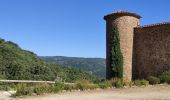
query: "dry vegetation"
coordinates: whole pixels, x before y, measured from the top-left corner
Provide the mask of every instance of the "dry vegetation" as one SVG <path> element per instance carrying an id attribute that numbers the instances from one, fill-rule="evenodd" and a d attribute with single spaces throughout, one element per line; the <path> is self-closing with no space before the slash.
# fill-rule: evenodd
<path id="1" fill-rule="evenodd" d="M 142 87 L 124 88 L 111 89 L 103 90 L 95 90 L 79 92 L 78 91 L 74 92 L 70 92 L 55 94 L 47 94 L 40 96 L 36 96 L 21 98 L 16 98 L 16 100 L 56 100 L 57 97 L 57 100 L 170 100 L 170 85 L 163 84 L 165 85 L 153 85 L 155 86 L 150 85 L 146 87 Z"/>

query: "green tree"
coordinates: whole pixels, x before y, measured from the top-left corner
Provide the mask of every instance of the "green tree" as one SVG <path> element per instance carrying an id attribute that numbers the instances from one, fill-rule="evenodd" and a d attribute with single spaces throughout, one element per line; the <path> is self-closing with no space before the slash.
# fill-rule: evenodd
<path id="1" fill-rule="evenodd" d="M 75 68 L 70 68 L 56 64 L 48 64 L 37 56 L 37 55 L 32 52 L 21 49 L 18 45 L 12 42 L 8 42 L 2 39 L 0 39 L 0 79 L 8 79 L 27 80 L 49 80 L 53 81 L 58 77 L 59 77 L 67 82 L 74 82 L 78 80 L 81 80 L 85 78 L 89 80 L 95 80 L 96 78 L 95 76 L 91 75 L 88 73 Z"/>
<path id="2" fill-rule="evenodd" d="M 110 60 L 112 71 L 112 77 L 123 78 L 123 56 L 121 52 L 120 46 L 120 42 L 119 35 L 117 28 L 114 27 L 112 30 L 112 32 L 110 34 L 111 37 L 110 38 L 111 42 L 110 40 L 111 44 L 110 42 L 111 47 L 110 50 L 111 48 L 110 52 L 110 56 L 111 62 Z"/>

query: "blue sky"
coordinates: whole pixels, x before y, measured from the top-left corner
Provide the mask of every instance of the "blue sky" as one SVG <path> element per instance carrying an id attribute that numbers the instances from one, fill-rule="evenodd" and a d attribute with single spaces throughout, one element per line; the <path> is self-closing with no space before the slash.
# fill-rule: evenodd
<path id="1" fill-rule="evenodd" d="M 61 56 L 84 57 L 100 57 L 105 58 L 105 47 L 106 49 L 105 42 L 105 21 L 103 20 L 103 16 L 109 13 L 113 12 L 117 10 L 124 10 L 137 13 L 142 16 L 141 23 L 142 25 L 147 24 L 170 21 L 170 13 L 169 15 L 170 8 L 169 3 L 170 5 L 170 0 L 0 0 L 0 37 L 10 41 L 12 41 L 20 45 L 24 49 L 32 51 L 41 56 Z"/>

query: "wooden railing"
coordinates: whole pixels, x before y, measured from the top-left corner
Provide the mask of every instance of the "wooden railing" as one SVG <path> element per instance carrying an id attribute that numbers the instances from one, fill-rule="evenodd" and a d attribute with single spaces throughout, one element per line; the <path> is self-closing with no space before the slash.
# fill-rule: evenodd
<path id="1" fill-rule="evenodd" d="M 0 82 L 9 83 L 43 83 L 54 84 L 56 82 L 54 81 L 42 81 L 28 80 L 0 80 Z M 63 83 L 66 84 L 76 84 L 74 83 Z"/>

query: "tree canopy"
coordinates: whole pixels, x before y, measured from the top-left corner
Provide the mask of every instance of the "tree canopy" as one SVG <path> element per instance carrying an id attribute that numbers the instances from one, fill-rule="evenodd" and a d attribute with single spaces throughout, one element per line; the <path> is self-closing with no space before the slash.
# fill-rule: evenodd
<path id="1" fill-rule="evenodd" d="M 0 79 L 7 79 L 26 80 L 50 80 L 54 81 L 57 77 L 59 77 L 68 82 L 74 82 L 78 80 L 86 79 L 90 80 L 94 80 L 98 77 L 93 76 L 86 72 L 75 68 L 69 68 L 62 65 L 56 64 L 48 64 L 37 56 L 37 55 L 32 52 L 25 50 L 21 49 L 17 44 L 10 41 L 5 41 L 4 39 L 0 39 Z"/>

